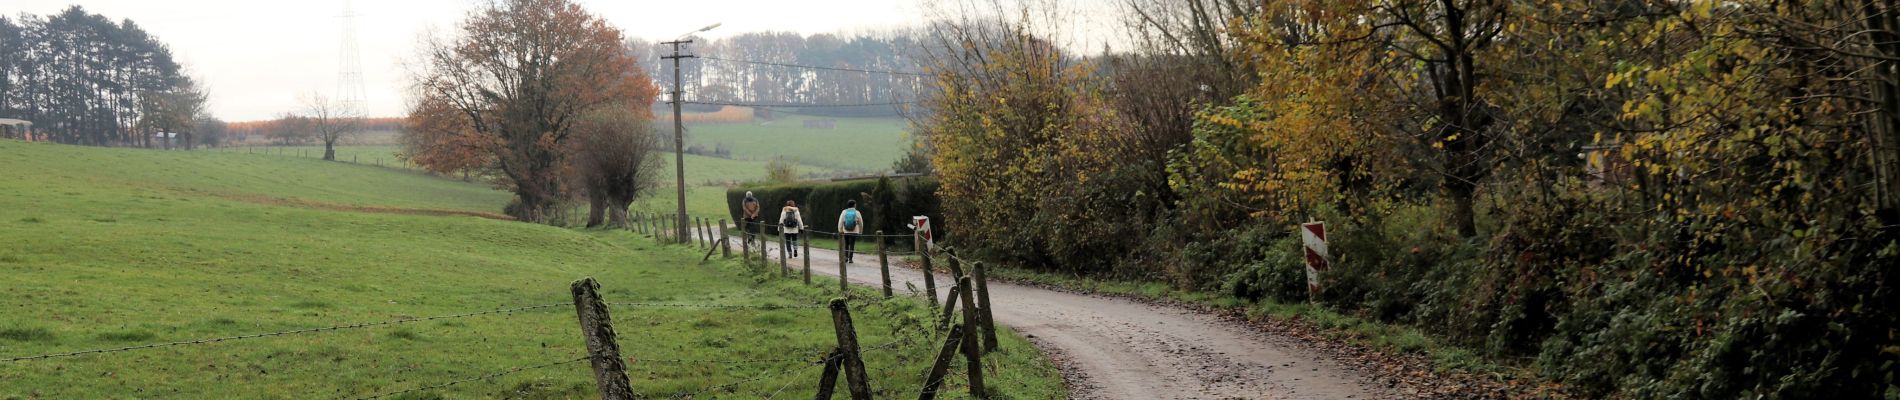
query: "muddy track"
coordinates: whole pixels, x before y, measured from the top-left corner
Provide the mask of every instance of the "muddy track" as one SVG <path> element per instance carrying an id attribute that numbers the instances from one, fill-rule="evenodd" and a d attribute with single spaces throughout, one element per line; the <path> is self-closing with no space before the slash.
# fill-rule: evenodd
<path id="1" fill-rule="evenodd" d="M 1218 316 L 1184 308 L 1143 303 L 1122 299 L 1068 293 L 1027 286 L 994 282 L 989 285 L 997 321 L 1029 337 L 1059 365 L 1075 399 L 1358 399 L 1395 397 L 1354 370 L 1333 361 L 1292 338 L 1279 337 L 1232 323 Z M 851 282 L 868 286 L 882 286 L 875 255 L 860 255 L 848 270 Z M 814 249 L 811 262 L 814 273 L 837 275 L 837 252 Z M 904 292 L 907 284 L 922 289 L 923 271 L 894 267 L 891 272 L 895 289 Z M 949 282 L 947 274 L 934 275 L 938 283 Z M 803 259 L 789 259 L 794 268 L 802 266 Z M 777 244 L 771 246 L 776 259 Z"/>

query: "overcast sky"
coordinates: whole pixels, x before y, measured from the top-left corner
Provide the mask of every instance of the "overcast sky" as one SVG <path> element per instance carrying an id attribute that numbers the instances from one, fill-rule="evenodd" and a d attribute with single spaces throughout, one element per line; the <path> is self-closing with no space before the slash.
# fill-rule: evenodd
<path id="1" fill-rule="evenodd" d="M 0 13 L 10 16 L 25 13 L 44 15 L 56 13 L 75 3 L 114 20 L 130 19 L 167 44 L 191 75 L 205 83 L 211 92 L 210 108 L 217 117 L 232 121 L 263 119 L 297 108 L 300 94 L 319 92 L 326 95 L 336 91 L 344 0 L 279 1 L 275 0 L 8 0 L 0 3 Z M 716 22 L 724 25 L 704 36 L 715 38 L 751 31 L 793 31 L 807 34 L 889 28 L 914 24 L 930 12 L 916 0 L 575 0 L 637 38 L 671 38 Z M 432 31 L 446 35 L 479 2 L 475 0 L 354 0 L 369 112 L 379 116 L 398 116 L 404 113 L 403 84 L 409 77 L 405 64 L 414 58 L 417 39 Z M 1107 2 L 1111 0 L 1083 0 L 1079 3 Z"/>

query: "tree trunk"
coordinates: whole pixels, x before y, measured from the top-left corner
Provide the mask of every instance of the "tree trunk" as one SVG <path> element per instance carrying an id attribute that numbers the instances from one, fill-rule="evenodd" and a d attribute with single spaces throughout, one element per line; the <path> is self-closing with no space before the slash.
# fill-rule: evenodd
<path id="1" fill-rule="evenodd" d="M 603 222 L 605 212 L 608 207 L 608 201 L 604 197 L 597 193 L 592 193 L 589 197 L 590 206 L 586 224 L 586 228 L 595 228 L 601 226 Z"/>
<path id="2" fill-rule="evenodd" d="M 325 142 L 325 150 L 323 158 L 324 161 L 335 161 L 334 140 Z"/>
<path id="3" fill-rule="evenodd" d="M 1456 226 L 1459 236 L 1465 238 L 1476 237 L 1474 202 L 1475 192 L 1475 186 L 1468 182 L 1456 181 L 1447 184 L 1454 206 L 1451 222 Z"/>
<path id="4" fill-rule="evenodd" d="M 631 202 L 630 200 L 618 199 L 614 199 L 608 202 L 608 227 L 616 229 L 624 229 L 630 226 L 628 212 Z"/>

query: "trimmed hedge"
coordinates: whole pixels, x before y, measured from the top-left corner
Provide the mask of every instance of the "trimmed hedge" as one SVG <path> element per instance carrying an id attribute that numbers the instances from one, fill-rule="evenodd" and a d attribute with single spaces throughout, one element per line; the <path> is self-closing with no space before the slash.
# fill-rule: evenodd
<path id="1" fill-rule="evenodd" d="M 942 241 L 947 231 L 936 192 L 939 184 L 934 177 L 913 177 L 839 182 L 802 182 L 785 184 L 743 185 L 728 190 L 728 210 L 734 221 L 743 221 L 741 204 L 747 191 L 752 191 L 761 203 L 761 216 L 768 223 L 776 225 L 779 211 L 787 200 L 795 200 L 804 214 L 804 222 L 812 229 L 829 232 L 837 230 L 838 217 L 848 200 L 857 200 L 860 211 L 866 220 L 865 233 L 869 234 L 881 230 L 889 234 L 907 234 L 912 231 L 905 226 L 912 216 L 923 215 L 930 218 L 938 241 Z M 887 193 L 881 193 L 878 189 L 881 183 L 888 187 Z M 893 242 L 893 246 L 902 247 L 907 245 Z M 880 207 L 878 203 L 886 203 L 889 207 Z"/>

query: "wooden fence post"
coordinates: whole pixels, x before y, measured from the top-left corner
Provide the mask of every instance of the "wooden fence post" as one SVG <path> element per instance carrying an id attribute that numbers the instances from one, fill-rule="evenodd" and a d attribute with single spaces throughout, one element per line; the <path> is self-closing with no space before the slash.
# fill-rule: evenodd
<path id="1" fill-rule="evenodd" d="M 931 255 L 928 250 L 924 245 L 920 236 L 913 232 L 913 238 L 914 248 L 918 251 L 922 258 L 922 270 L 924 277 L 925 290 L 929 300 L 929 304 L 933 309 L 938 305 L 936 287 L 934 280 L 934 272 Z"/>
<path id="2" fill-rule="evenodd" d="M 742 220 L 738 222 L 738 226 L 743 242 L 741 247 L 742 251 L 742 264 L 749 266 L 751 263 L 751 257 L 750 259 L 752 241 L 751 234 L 749 227 L 744 224 L 747 223 Z"/>
<path id="3" fill-rule="evenodd" d="M 963 304 L 963 318 L 967 328 L 963 332 L 962 349 L 965 354 L 968 367 L 968 375 L 971 397 L 977 399 L 987 399 L 982 374 L 983 365 L 981 359 L 982 352 L 977 334 L 976 322 L 978 319 L 975 301 L 973 294 L 974 282 L 972 278 L 966 276 L 959 279 L 959 294 L 960 300 Z"/>
<path id="4" fill-rule="evenodd" d="M 697 227 L 701 237 L 706 246 L 706 248 L 710 250 L 715 243 L 715 241 L 710 228 L 710 221 L 702 217 L 698 219 L 699 226 Z"/>
<path id="5" fill-rule="evenodd" d="M 937 329 L 942 330 L 948 325 L 953 318 L 957 302 L 958 285 L 953 284 L 949 289 L 949 294 L 942 306 L 942 310 L 938 319 Z"/>
<path id="6" fill-rule="evenodd" d="M 603 400 L 629 400 L 635 397 L 628 379 L 608 309 L 598 294 L 599 284 L 592 278 L 586 278 L 571 284 L 572 295 L 599 391 Z"/>
<path id="7" fill-rule="evenodd" d="M 812 256 L 810 244 L 815 234 L 811 231 L 807 230 L 805 236 L 801 242 L 803 254 L 802 260 L 803 264 L 803 277 L 805 285 L 809 285 L 811 281 L 811 260 Z"/>
<path id="8" fill-rule="evenodd" d="M 893 297 L 893 290 L 888 259 L 887 242 L 884 236 L 884 231 L 876 230 L 878 253 L 882 277 L 883 293 L 886 298 Z"/>
<path id="9" fill-rule="evenodd" d="M 936 397 L 938 389 L 947 374 L 949 365 L 956 354 L 956 350 L 961 341 L 964 325 L 958 324 L 951 327 L 942 347 L 926 377 L 925 385 L 918 400 L 932 400 Z"/>
<path id="10" fill-rule="evenodd" d="M 837 263 L 841 285 L 841 293 L 845 293 L 849 283 L 847 277 L 847 267 L 846 258 L 851 256 L 843 246 L 843 239 L 845 234 L 841 232 L 839 235 L 840 245 L 837 259 Z"/>
<path id="11" fill-rule="evenodd" d="M 730 259 L 730 252 L 729 231 L 727 225 L 727 221 L 724 219 L 719 219 L 718 226 L 720 240 L 722 244 L 722 257 Z"/>
<path id="12" fill-rule="evenodd" d="M 760 261 L 761 270 L 769 269 L 769 256 L 766 243 L 767 237 L 767 226 L 762 220 L 758 222 L 757 237 L 756 241 L 759 245 Z"/>
<path id="13" fill-rule="evenodd" d="M 816 397 L 816 399 L 823 400 L 828 400 L 832 398 L 835 390 L 837 377 L 841 366 L 842 353 L 835 348 L 824 360 L 824 367 Z"/>
<path id="14" fill-rule="evenodd" d="M 790 273 L 788 256 L 791 249 L 788 243 L 784 239 L 786 236 L 781 231 L 780 244 L 780 252 L 781 276 L 789 277 Z"/>
<path id="15" fill-rule="evenodd" d="M 861 358 L 860 349 L 845 298 L 837 298 L 830 302 L 839 350 L 842 354 L 841 360 L 845 374 L 849 391 L 853 400 L 870 400 L 872 395 L 865 366 Z"/>
<path id="16" fill-rule="evenodd" d="M 981 326 L 984 336 L 984 350 L 989 351 L 995 351 L 998 345 L 998 341 L 995 331 L 992 306 L 987 288 L 986 271 L 986 264 L 980 261 L 974 263 L 973 269 L 978 305 L 981 316 Z"/>

